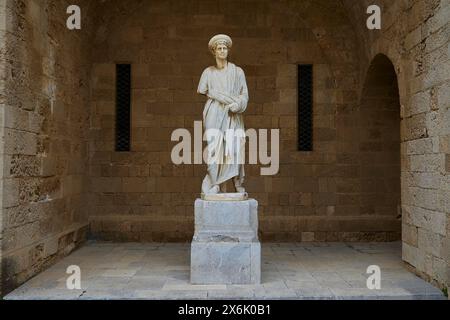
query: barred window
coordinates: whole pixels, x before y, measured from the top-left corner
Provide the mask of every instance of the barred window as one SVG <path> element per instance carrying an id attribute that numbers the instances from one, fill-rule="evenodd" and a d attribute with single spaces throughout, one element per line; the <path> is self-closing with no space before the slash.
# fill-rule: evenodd
<path id="1" fill-rule="evenodd" d="M 298 65 L 298 151 L 313 151 L 313 65 L 309 64 Z"/>
<path id="2" fill-rule="evenodd" d="M 131 64 L 117 64 L 116 67 L 116 125 L 115 129 L 116 141 L 116 151 L 121 152 L 125 152 L 130 151 L 131 109 Z"/>

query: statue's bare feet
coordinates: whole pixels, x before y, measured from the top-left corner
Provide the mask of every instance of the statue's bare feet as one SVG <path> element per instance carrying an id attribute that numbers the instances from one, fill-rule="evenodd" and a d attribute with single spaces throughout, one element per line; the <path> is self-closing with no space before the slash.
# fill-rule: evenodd
<path id="1" fill-rule="evenodd" d="M 244 186 L 243 188 L 242 183 L 240 179 L 235 177 L 234 180 L 234 185 L 237 193 L 244 193 L 246 192 Z"/>
<path id="2" fill-rule="evenodd" d="M 220 191 L 220 187 L 217 185 L 214 186 L 210 189 L 208 193 L 211 194 L 218 194 Z"/>

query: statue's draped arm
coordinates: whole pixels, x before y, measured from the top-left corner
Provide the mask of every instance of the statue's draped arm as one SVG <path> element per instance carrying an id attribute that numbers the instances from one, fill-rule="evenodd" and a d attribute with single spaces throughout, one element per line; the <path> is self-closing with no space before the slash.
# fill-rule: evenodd
<path id="1" fill-rule="evenodd" d="M 209 90 L 207 94 L 208 97 L 221 103 L 227 105 L 232 104 L 232 103 L 236 102 L 236 99 L 229 95 L 225 93 L 215 90 Z"/>
<path id="2" fill-rule="evenodd" d="M 226 93 L 215 90 L 209 88 L 207 82 L 207 70 L 205 70 L 202 75 L 197 92 L 208 96 L 208 98 L 215 100 L 222 104 L 227 105 L 233 105 L 231 111 L 235 113 L 242 113 L 246 110 L 249 100 L 248 89 L 244 73 L 241 69 L 238 75 L 238 80 L 240 84 L 241 89 L 241 93 L 237 96 L 233 96 Z"/>
<path id="3" fill-rule="evenodd" d="M 240 95 L 236 97 L 235 101 L 237 105 L 236 107 L 231 108 L 231 111 L 235 113 L 241 113 L 245 112 L 246 109 L 248 104 L 249 98 L 248 89 L 246 81 L 245 74 L 241 69 L 238 76 L 239 77 L 239 81 L 241 85 L 241 90 Z"/>
<path id="4" fill-rule="evenodd" d="M 221 103 L 227 105 L 232 103 L 236 100 L 224 93 L 216 90 L 211 89 L 208 85 L 208 75 L 209 71 L 207 68 L 203 73 L 200 80 L 198 88 L 197 93 L 201 94 L 206 95 L 211 99 L 216 100 Z"/>

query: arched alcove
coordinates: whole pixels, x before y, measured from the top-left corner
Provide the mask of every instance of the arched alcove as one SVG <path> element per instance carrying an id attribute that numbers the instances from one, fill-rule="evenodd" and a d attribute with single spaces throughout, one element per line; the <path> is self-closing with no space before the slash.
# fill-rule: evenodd
<path id="1" fill-rule="evenodd" d="M 393 64 L 385 55 L 379 54 L 373 59 L 368 70 L 363 88 L 360 103 L 358 136 L 354 139 L 359 142 L 360 162 L 360 197 L 361 215 L 367 215 L 385 217 L 390 217 L 392 225 L 385 227 L 392 232 L 393 240 L 400 240 L 401 218 L 401 196 L 400 125 L 400 110 L 399 93 L 397 77 Z"/>

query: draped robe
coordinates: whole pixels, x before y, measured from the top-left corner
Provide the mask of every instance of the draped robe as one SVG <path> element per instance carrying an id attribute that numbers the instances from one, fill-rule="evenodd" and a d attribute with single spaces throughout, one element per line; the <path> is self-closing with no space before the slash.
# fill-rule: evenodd
<path id="1" fill-rule="evenodd" d="M 207 133 L 209 129 L 221 130 L 222 138 L 208 141 L 208 151 L 215 156 L 217 161 L 212 161 L 209 157 L 208 166 L 208 171 L 202 186 L 202 192 L 207 193 L 209 189 L 215 185 L 219 185 L 233 178 L 238 179 L 241 185 L 245 175 L 244 168 L 245 150 L 245 131 L 242 113 L 246 110 L 249 98 L 245 75 L 242 69 L 229 61 L 227 67 L 221 70 L 213 66 L 209 67 L 202 73 L 197 92 L 208 97 L 203 113 L 203 125 Z M 244 133 L 244 137 L 237 135 L 232 138 L 226 134 L 228 129 L 237 130 Z M 230 101 L 237 103 L 237 108 L 230 111 L 226 108 Z"/>

